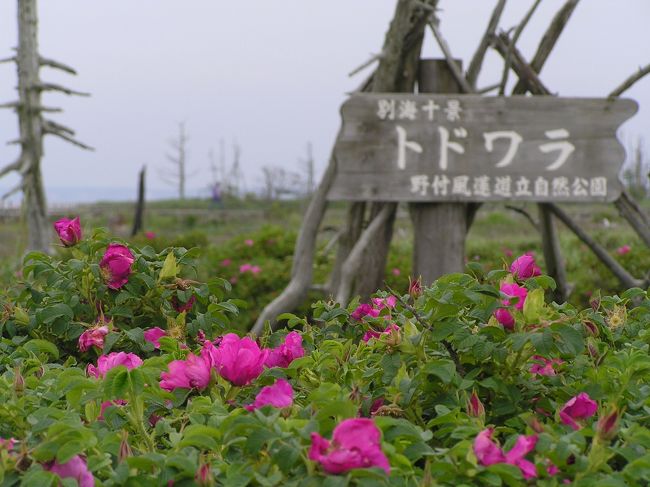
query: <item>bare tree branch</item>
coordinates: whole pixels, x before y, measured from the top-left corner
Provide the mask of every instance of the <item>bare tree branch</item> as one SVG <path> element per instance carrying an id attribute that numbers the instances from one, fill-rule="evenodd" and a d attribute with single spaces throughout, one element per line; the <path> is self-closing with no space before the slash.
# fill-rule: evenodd
<path id="1" fill-rule="evenodd" d="M 540 226 L 530 214 L 530 213 L 523 208 L 512 205 L 505 205 L 505 208 L 509 209 L 518 213 L 525 217 L 531 224 L 535 229 L 539 231 Z"/>
<path id="2" fill-rule="evenodd" d="M 550 91 L 542 82 L 536 73 L 526 61 L 516 47 L 512 47 L 512 68 L 520 79 L 520 83 L 523 80 L 526 90 L 538 95 L 552 95 Z M 503 33 L 495 37 L 493 45 L 497 51 L 505 59 L 510 48 L 510 41 L 507 33 Z"/>
<path id="3" fill-rule="evenodd" d="M 58 123 L 51 120 L 43 120 L 45 130 L 51 133 L 54 132 L 62 132 L 72 136 L 75 135 L 75 131 L 68 127 Z"/>
<path id="4" fill-rule="evenodd" d="M 7 165 L 1 169 L 0 170 L 0 178 L 13 171 L 19 171 L 21 167 L 22 162 L 22 158 L 20 156 L 17 160 L 12 163 Z"/>
<path id="5" fill-rule="evenodd" d="M 380 54 L 375 54 L 371 56 L 368 60 L 353 70 L 348 74 L 348 77 L 352 77 L 371 65 L 375 62 L 379 61 L 383 57 L 383 53 L 378 53 Z"/>
<path id="6" fill-rule="evenodd" d="M 17 60 L 18 59 L 14 56 L 11 57 L 0 59 L 0 64 L 12 62 L 16 62 Z"/>
<path id="7" fill-rule="evenodd" d="M 54 60 L 42 57 L 39 56 L 39 64 L 42 66 L 52 67 L 52 68 L 61 70 L 70 74 L 76 75 L 77 73 L 73 68 L 67 65 Z"/>
<path id="8" fill-rule="evenodd" d="M 477 94 L 485 94 L 497 89 L 501 86 L 501 83 L 500 82 L 477 90 Z"/>
<path id="9" fill-rule="evenodd" d="M 336 301 L 343 305 L 349 300 L 352 287 L 352 282 L 361 265 L 364 251 L 369 244 L 377 235 L 391 214 L 392 209 L 390 205 L 385 205 L 368 226 L 362 233 L 359 239 L 355 244 L 345 262 L 343 266 L 339 286 L 336 297 Z"/>
<path id="10" fill-rule="evenodd" d="M 4 201 L 14 194 L 20 191 L 24 191 L 25 186 L 24 182 L 21 180 L 18 184 L 8 191 L 2 195 L 1 199 Z"/>
<path id="11" fill-rule="evenodd" d="M 6 145 L 18 145 L 23 143 L 24 141 L 25 140 L 19 137 L 20 138 L 13 139 L 6 142 Z"/>
<path id="12" fill-rule="evenodd" d="M 490 38 L 494 35 L 506 3 L 506 0 L 499 0 L 493 11 L 487 28 L 471 61 L 466 74 L 466 79 L 471 86 L 476 86 L 485 55 L 490 44 Z"/>
<path id="13" fill-rule="evenodd" d="M 500 96 L 504 95 L 508 79 L 512 56 L 512 51 L 515 47 L 525 27 L 528 23 L 542 0 L 535 0 L 535 1 L 515 30 L 512 40 L 509 45 L 508 51 L 506 55 L 505 60 L 501 83 L 499 91 Z"/>
<path id="14" fill-rule="evenodd" d="M 580 0 L 567 0 L 561 9 L 555 15 L 546 31 L 530 64 L 532 70 L 536 73 L 540 73 L 542 68 L 549 56 L 561 34 L 567 24 L 570 17 Z M 512 94 L 524 94 L 526 91 L 526 84 L 520 80 L 514 87 Z"/>
<path id="15" fill-rule="evenodd" d="M 21 105 L 19 101 L 15 101 L 13 102 L 9 102 L 1 104 L 0 105 L 0 109 L 5 108 L 9 109 L 13 109 L 17 108 Z"/>
<path id="16" fill-rule="evenodd" d="M 464 93 L 474 93 L 475 91 L 473 87 L 468 82 L 464 76 L 461 69 L 455 61 L 448 44 L 442 35 L 438 27 L 439 19 L 435 18 L 429 22 L 429 24 L 435 38 L 443 52 L 452 73 Z"/>
<path id="17" fill-rule="evenodd" d="M 35 87 L 43 91 L 54 91 L 61 92 L 67 95 L 72 95 L 88 97 L 90 96 L 90 93 L 73 90 L 58 84 L 50 83 L 41 83 Z"/>
<path id="18" fill-rule="evenodd" d="M 602 247 L 580 228 L 580 226 L 573 221 L 566 212 L 554 203 L 548 203 L 548 207 L 558 219 L 560 219 L 579 239 L 589 247 L 590 249 L 601 261 L 619 280 L 623 286 L 627 288 L 643 286 L 644 282 L 636 279 L 631 275 L 613 258 L 608 254 L 606 250 Z"/>
<path id="19" fill-rule="evenodd" d="M 618 97 L 630 88 L 632 87 L 634 83 L 635 83 L 648 74 L 650 74 L 650 63 L 644 67 L 640 67 L 637 72 L 636 72 L 628 78 L 620 85 L 608 95 L 609 98 L 613 98 Z"/>
<path id="20" fill-rule="evenodd" d="M 46 129 L 44 133 L 56 136 L 74 145 L 86 150 L 92 151 L 96 150 L 94 148 L 83 143 L 75 139 L 64 132 L 56 130 Z"/>

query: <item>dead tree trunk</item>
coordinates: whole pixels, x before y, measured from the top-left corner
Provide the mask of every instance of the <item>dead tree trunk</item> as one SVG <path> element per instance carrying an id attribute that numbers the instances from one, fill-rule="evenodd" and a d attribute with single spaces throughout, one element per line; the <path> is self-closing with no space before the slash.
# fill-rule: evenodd
<path id="1" fill-rule="evenodd" d="M 142 230 L 144 221 L 145 197 L 145 186 L 146 166 L 144 166 L 139 173 L 138 192 L 134 221 L 132 230 L 131 235 L 134 236 Z"/>
<path id="2" fill-rule="evenodd" d="M 7 59 L 17 64 L 19 101 L 3 104 L 0 107 L 14 108 L 18 114 L 21 154 L 15 162 L 0 169 L 0 178 L 12 171 L 19 173 L 21 179 L 18 185 L 2 196 L 3 200 L 20 190 L 24 193 L 23 203 L 28 232 L 27 250 L 50 251 L 50 229 L 47 217 L 47 205 L 41 171 L 41 162 L 43 155 L 43 137 L 47 134 L 55 135 L 79 147 L 90 150 L 91 148 L 73 138 L 75 131 L 54 121 L 43 119 L 42 112 L 60 112 L 60 108 L 44 107 L 41 102 L 42 91 L 56 91 L 71 95 L 88 95 L 56 84 L 41 82 L 39 74 L 40 66 L 46 66 L 64 71 L 71 74 L 77 74 L 73 69 L 59 62 L 41 57 L 38 51 L 38 21 L 36 0 L 18 0 L 18 46 L 16 56 Z"/>

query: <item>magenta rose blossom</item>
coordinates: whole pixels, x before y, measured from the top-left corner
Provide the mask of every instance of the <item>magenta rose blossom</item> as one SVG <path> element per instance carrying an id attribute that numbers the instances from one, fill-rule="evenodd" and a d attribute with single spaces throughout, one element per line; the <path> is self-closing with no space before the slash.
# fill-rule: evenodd
<path id="1" fill-rule="evenodd" d="M 518 298 L 515 308 L 519 310 L 523 310 L 524 303 L 528 292 L 526 288 L 515 284 L 511 284 L 505 283 L 500 286 L 500 291 L 508 297 L 511 298 Z M 510 306 L 510 299 L 505 299 L 501 302 L 506 306 Z"/>
<path id="2" fill-rule="evenodd" d="M 626 244 L 620 247 L 616 250 L 619 255 L 624 255 L 630 252 L 631 250 L 631 246 Z"/>
<path id="3" fill-rule="evenodd" d="M 244 407 L 249 411 L 252 411 L 260 408 L 264 406 L 272 406 L 276 408 L 282 408 L 291 407 L 293 403 L 294 392 L 292 387 L 285 379 L 279 379 L 271 386 L 267 386 L 263 387 L 256 397 L 253 403 Z"/>
<path id="4" fill-rule="evenodd" d="M 305 353 L 302 344 L 302 337 L 298 332 L 292 331 L 285 337 L 285 341 L 279 346 L 273 349 L 270 349 L 268 356 L 265 362 L 265 366 L 270 368 L 275 367 L 279 367 L 286 368 L 295 359 L 303 357 Z"/>
<path id="5" fill-rule="evenodd" d="M 390 335 L 394 333 L 399 334 L 401 330 L 398 325 L 393 323 L 384 329 L 384 331 L 380 332 L 371 329 L 365 332 L 364 336 L 362 338 L 363 341 L 367 343 L 372 339 L 379 339 L 383 335 Z"/>
<path id="6" fill-rule="evenodd" d="M 532 358 L 535 363 L 531 366 L 530 371 L 533 375 L 552 376 L 556 376 L 556 372 L 553 365 L 560 365 L 565 362 L 560 359 L 547 359 L 543 357 L 535 354 Z"/>
<path id="7" fill-rule="evenodd" d="M 389 309 L 394 308 L 397 302 L 397 298 L 391 295 L 385 298 L 372 298 L 371 300 L 375 308 L 379 310 L 383 309 L 385 307 Z"/>
<path id="8" fill-rule="evenodd" d="M 333 437 L 331 442 L 316 433 L 311 433 L 312 443 L 309 452 L 309 459 L 320 463 L 325 471 L 332 474 L 344 473 L 352 469 L 377 467 L 383 469 L 388 476 L 390 472 L 390 466 L 387 458 L 381 449 L 381 432 L 377 427 L 373 420 L 365 418 L 345 419 L 336 426 L 333 432 Z"/>
<path id="9" fill-rule="evenodd" d="M 81 240 L 82 234 L 79 217 L 76 217 L 72 220 L 65 218 L 59 219 L 54 224 L 54 228 L 57 233 L 60 240 L 64 246 L 68 247 L 73 246 Z"/>
<path id="10" fill-rule="evenodd" d="M 510 267 L 510 271 L 516 278 L 521 279 L 525 279 L 537 276 L 541 274 L 540 268 L 536 265 L 535 260 L 533 256 L 528 254 L 524 254 L 515 259 Z"/>
<path id="11" fill-rule="evenodd" d="M 62 479 L 71 478 L 75 479 L 80 487 L 94 487 L 95 483 L 93 475 L 88 469 L 85 460 L 78 455 L 76 455 L 67 462 L 62 465 L 55 461 L 45 467 L 45 469 L 57 475 Z"/>
<path id="12" fill-rule="evenodd" d="M 160 388 L 170 391 L 178 388 L 193 389 L 191 388 L 204 389 L 209 385 L 211 374 L 211 360 L 205 347 L 199 356 L 190 353 L 185 360 L 175 360 L 169 363 L 168 368 L 168 372 L 162 372 L 161 377 Z"/>
<path id="13" fill-rule="evenodd" d="M 358 321 L 362 320 L 363 317 L 368 316 L 375 317 L 379 316 L 380 310 L 375 308 L 368 304 L 360 304 L 354 311 L 351 315 L 352 318 Z"/>
<path id="14" fill-rule="evenodd" d="M 78 343 L 79 350 L 82 352 L 89 350 L 90 348 L 94 346 L 100 349 L 104 347 L 104 337 L 108 334 L 109 330 L 108 326 L 104 325 L 103 326 L 95 327 L 87 330 L 82 333 L 79 338 Z"/>
<path id="15" fill-rule="evenodd" d="M 515 320 L 513 316 L 508 309 L 500 308 L 495 311 L 495 317 L 500 324 L 505 328 L 509 330 L 514 330 Z"/>
<path id="16" fill-rule="evenodd" d="M 182 303 L 178 300 L 177 296 L 173 295 L 171 302 L 172 306 L 178 313 L 190 311 L 197 298 L 193 294 L 186 303 Z"/>
<path id="17" fill-rule="evenodd" d="M 167 335 L 166 331 L 158 327 L 154 327 L 144 331 L 144 337 L 145 341 L 153 344 L 155 349 L 160 349 L 160 341 L 159 343 L 160 338 Z"/>
<path id="18" fill-rule="evenodd" d="M 234 333 L 230 333 L 225 335 L 217 348 L 210 348 L 209 353 L 213 364 L 220 376 L 229 381 L 234 385 L 239 386 L 247 385 L 260 375 L 263 371 L 264 365 L 269 354 L 269 350 L 261 350 L 256 342 L 248 337 L 241 338 Z"/>
<path id="19" fill-rule="evenodd" d="M 129 249 L 125 246 L 120 244 L 109 244 L 109 245 L 100 263 L 101 268 L 108 286 L 110 289 L 119 289 L 128 282 L 128 278 L 132 271 L 131 267 L 135 260 L 133 255 Z"/>
<path id="20" fill-rule="evenodd" d="M 592 400 L 587 393 L 582 392 L 568 401 L 561 409 L 559 414 L 562 423 L 568 425 L 575 430 L 579 430 L 580 427 L 576 420 L 587 419 L 595 414 L 598 407 L 596 402 Z"/>
<path id="21" fill-rule="evenodd" d="M 104 418 L 103 416 L 106 409 L 111 406 L 121 407 L 127 404 L 127 401 L 119 399 L 115 399 L 117 400 L 110 400 L 102 402 L 100 406 L 100 413 L 97 419 L 99 420 L 103 420 Z"/>
<path id="22" fill-rule="evenodd" d="M 113 352 L 109 354 L 100 356 L 96 367 L 92 364 L 88 364 L 87 369 L 88 376 L 93 376 L 97 378 L 104 377 L 109 370 L 113 368 L 121 365 L 125 366 L 128 370 L 141 366 L 143 362 L 137 355 L 131 353 L 121 352 Z"/>
<path id="23" fill-rule="evenodd" d="M 501 463 L 507 463 L 518 467 L 526 479 L 537 477 L 537 472 L 534 464 L 524 458 L 529 453 L 534 449 L 538 439 L 536 435 L 528 436 L 520 435 L 512 449 L 506 453 L 492 440 L 493 428 L 487 428 L 479 433 L 475 439 L 473 447 L 474 452 L 480 464 L 486 466 Z"/>

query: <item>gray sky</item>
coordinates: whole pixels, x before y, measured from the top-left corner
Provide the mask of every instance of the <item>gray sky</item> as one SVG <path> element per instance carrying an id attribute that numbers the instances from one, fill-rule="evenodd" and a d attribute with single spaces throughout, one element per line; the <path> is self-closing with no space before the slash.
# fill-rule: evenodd
<path id="1" fill-rule="evenodd" d="M 89 99 L 46 93 L 46 105 L 63 107 L 65 112 L 51 117 L 77 131 L 77 137 L 97 149 L 88 153 L 50 136 L 46 140 L 43 172 L 52 201 L 84 199 L 98 188 L 114 188 L 113 195 L 127 197 L 135 191 L 137 171 L 145 162 L 149 168 L 149 189 L 172 189 L 159 178 L 159 168 L 164 166 L 168 139 L 177 132 L 177 121 L 185 121 L 190 135 L 188 167 L 199 173 L 188 182 L 192 189 L 204 188 L 210 177 L 208 153 L 211 148 L 218 154 L 220 138 L 226 140 L 230 160 L 230 145 L 236 138 L 242 149 L 242 163 L 248 187 L 260 186 L 263 165 L 281 165 L 295 170 L 309 140 L 313 143 L 318 169 L 323 170 L 340 122 L 338 111 L 346 93 L 358 86 L 366 72 L 352 79 L 346 75 L 380 48 L 395 5 L 395 0 L 248 0 L 244 2 L 217 0 L 122 0 L 100 1 L 76 0 L 42 0 L 39 5 L 41 54 L 75 67 L 80 75 L 74 77 L 46 68 L 41 71 L 42 79 L 93 93 Z M 640 66 L 650 62 L 650 0 L 582 0 L 541 75 L 546 85 L 563 96 L 604 96 Z M 456 56 L 468 63 L 488 20 L 495 0 L 441 0 L 441 28 Z M 639 102 L 641 111 L 623 127 L 626 136 L 643 136 L 650 145 L 650 76 L 625 94 Z M 518 44 L 530 59 L 547 24 L 564 0 L 544 0 Z M 17 41 L 15 0 L 0 1 L 0 58 L 10 54 Z M 0 109 L 0 165 L 13 161 L 19 148 L 1 143 L 17 136 L 16 114 Z M 0 64 L 0 102 L 15 100 L 15 67 Z M 520 20 L 533 0 L 510 0 L 501 26 L 510 28 Z M 478 84 L 485 87 L 501 79 L 501 59 L 491 52 Z M 424 57 L 440 57 L 439 50 L 427 32 Z M 10 186 L 11 179 L 0 180 L 0 189 Z M 61 188 L 79 188 L 73 193 L 61 194 Z"/>

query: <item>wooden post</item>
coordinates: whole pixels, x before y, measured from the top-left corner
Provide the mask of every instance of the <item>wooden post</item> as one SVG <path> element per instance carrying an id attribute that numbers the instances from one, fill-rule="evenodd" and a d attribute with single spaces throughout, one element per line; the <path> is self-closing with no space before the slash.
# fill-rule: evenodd
<path id="1" fill-rule="evenodd" d="M 143 221 L 145 205 L 145 186 L 146 166 L 143 166 L 139 173 L 138 196 L 137 200 L 134 221 L 131 236 L 135 236 L 138 232 L 142 230 L 143 226 Z"/>
<path id="2" fill-rule="evenodd" d="M 569 286 L 567 281 L 565 268 L 555 224 L 552 211 L 548 204 L 538 204 L 540 225 L 544 257 L 547 274 L 555 280 L 557 286 L 553 294 L 554 300 L 560 303 L 565 302 L 570 292 Z"/>
<path id="3" fill-rule="evenodd" d="M 465 249 L 465 241 L 467 229 L 467 205 L 463 203 L 410 203 L 409 207 L 414 230 L 413 277 L 421 276 L 423 284 L 428 285 L 441 276 L 448 273 L 460 272 L 464 269 Z M 445 59 L 429 59 L 420 61 L 419 72 L 419 93 L 460 93 L 461 89 L 451 71 Z M 462 60 L 456 60 L 458 64 L 462 69 Z"/>

